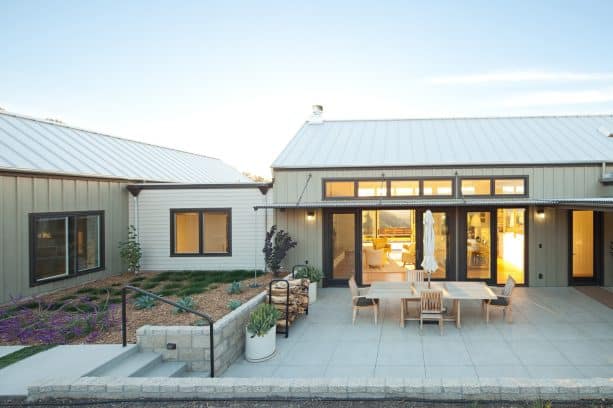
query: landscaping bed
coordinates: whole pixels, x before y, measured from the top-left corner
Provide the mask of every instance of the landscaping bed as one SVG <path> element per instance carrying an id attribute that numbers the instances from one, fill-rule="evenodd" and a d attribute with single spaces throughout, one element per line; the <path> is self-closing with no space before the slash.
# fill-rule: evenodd
<path id="1" fill-rule="evenodd" d="M 206 313 L 216 321 L 236 307 L 264 290 L 270 279 L 270 275 L 258 273 L 257 282 L 260 286 L 255 288 L 250 287 L 254 279 L 254 271 L 237 270 L 233 271 L 202 271 L 126 274 L 109 277 L 50 294 L 0 307 L 0 340 L 1 344 L 121 343 L 120 315 L 121 303 L 121 288 L 128 284 L 155 293 L 172 301 L 184 303 L 195 310 Z M 137 300 L 142 294 L 129 292 L 127 310 L 127 324 L 128 342 L 136 342 L 136 329 L 143 325 L 185 325 L 204 324 L 199 317 L 188 313 L 177 313 L 172 306 L 146 299 Z M 138 309 L 136 303 L 147 308 Z M 234 293 L 229 293 L 232 288 Z"/>

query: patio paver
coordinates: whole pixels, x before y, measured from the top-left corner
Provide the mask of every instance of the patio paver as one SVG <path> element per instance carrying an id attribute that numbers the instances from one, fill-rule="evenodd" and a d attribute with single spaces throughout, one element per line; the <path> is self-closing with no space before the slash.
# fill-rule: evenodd
<path id="1" fill-rule="evenodd" d="M 613 377 L 613 311 L 572 288 L 519 288 L 514 291 L 513 323 L 504 322 L 500 313 L 492 312 L 490 324 L 486 326 L 479 302 L 462 302 L 463 327 L 459 330 L 451 323 L 445 325 L 445 335 L 440 337 L 437 325 L 425 325 L 421 336 L 417 323 L 411 322 L 404 328 L 399 328 L 399 305 L 392 300 L 382 301 L 379 325 L 375 326 L 371 311 L 361 311 L 355 325 L 351 325 L 350 294 L 348 288 L 326 288 L 319 291 L 318 301 L 310 307 L 309 315 L 299 318 L 292 327 L 288 340 L 280 335 L 277 339 L 278 353 L 269 361 L 262 363 L 248 363 L 242 357 L 224 373 L 223 377 L 250 377 L 307 378 L 326 377 L 375 378 L 379 377 L 434 378 L 469 378 L 480 379 L 496 377 L 533 378 L 560 378 Z"/>

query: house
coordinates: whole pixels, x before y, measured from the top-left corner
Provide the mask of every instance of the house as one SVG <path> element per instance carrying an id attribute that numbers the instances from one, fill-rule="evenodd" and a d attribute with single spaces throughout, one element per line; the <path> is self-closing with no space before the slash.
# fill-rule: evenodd
<path id="1" fill-rule="evenodd" d="M 105 135 L 52 121 L 32 118 L 2 111 L 0 115 L 0 304 L 9 301 L 11 297 L 29 296 L 63 288 L 125 271 L 119 255 L 118 243 L 126 239 L 129 224 L 143 227 L 139 233 L 144 253 L 143 268 L 160 269 L 222 269 L 253 268 L 256 243 L 252 239 L 256 225 L 243 214 L 246 205 L 253 214 L 253 206 L 267 202 L 262 200 L 269 187 L 252 182 L 235 169 L 218 159 Z M 171 250 L 170 233 L 171 214 L 175 215 L 177 232 L 176 247 Z M 206 258 L 180 252 L 193 250 L 194 242 L 189 241 L 189 234 L 198 234 L 198 249 Z M 161 213 L 150 205 L 164 193 L 167 205 Z M 173 249 L 176 257 L 161 257 L 160 250 L 168 256 Z M 185 226 L 193 221 L 196 212 L 198 224 Z M 163 236 L 164 243 L 158 241 L 157 234 Z"/>
<path id="2" fill-rule="evenodd" d="M 613 285 L 613 115 L 379 120 L 323 120 L 321 106 L 315 106 L 313 116 L 298 132 L 272 164 L 274 183 L 273 199 L 270 205 L 258 207 L 273 210 L 276 224 L 288 231 L 300 244 L 289 253 L 288 265 L 309 262 L 324 269 L 326 285 L 344 284 L 353 273 L 360 284 L 368 284 L 374 281 L 403 279 L 406 268 L 419 269 L 423 254 L 423 213 L 431 209 L 435 222 L 435 255 L 439 266 L 432 279 L 485 281 L 490 284 L 502 284 L 510 275 L 520 284 L 532 286 Z"/>

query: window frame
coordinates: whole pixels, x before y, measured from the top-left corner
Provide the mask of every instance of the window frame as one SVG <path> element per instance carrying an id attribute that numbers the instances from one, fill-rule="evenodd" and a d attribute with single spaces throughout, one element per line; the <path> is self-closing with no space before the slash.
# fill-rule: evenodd
<path id="1" fill-rule="evenodd" d="M 481 198 L 494 196 L 494 190 L 493 186 L 496 178 L 489 177 L 471 176 L 469 177 L 461 177 L 459 180 L 459 192 L 462 197 L 470 197 Z M 464 194 L 462 191 L 462 184 L 464 180 L 469 181 L 489 181 L 489 194 Z"/>
<path id="2" fill-rule="evenodd" d="M 493 177 L 492 182 L 492 196 L 497 197 L 529 197 L 529 180 L 528 176 L 522 175 L 515 176 L 513 175 L 506 175 L 504 176 L 497 176 Z M 524 194 L 495 194 L 495 185 L 497 180 L 513 180 L 516 179 L 520 179 L 524 181 Z"/>
<path id="3" fill-rule="evenodd" d="M 106 257 L 105 246 L 105 210 L 92 210 L 90 211 L 52 212 L 32 213 L 28 213 L 29 223 L 29 281 L 30 287 L 40 286 L 49 283 L 72 278 L 79 276 L 104 270 Z M 67 239 L 68 254 L 67 256 L 69 261 L 68 272 L 65 274 L 47 278 L 37 279 L 35 267 L 36 263 L 36 240 L 35 235 L 37 231 L 36 224 L 38 220 L 49 218 L 67 218 L 69 233 Z M 98 235 L 99 265 L 93 268 L 78 270 L 77 263 L 78 252 L 76 238 L 77 227 L 76 218 L 82 216 L 99 216 Z"/>
<path id="4" fill-rule="evenodd" d="M 170 208 L 170 257 L 232 257 L 232 208 Z M 198 247 L 199 249 L 197 253 L 175 253 L 175 214 L 180 213 L 192 213 L 194 212 L 198 213 Z M 219 252 L 204 252 L 204 214 L 207 213 L 223 213 L 227 214 L 226 234 L 228 251 L 223 253 Z"/>
<path id="5" fill-rule="evenodd" d="M 455 198 L 456 186 L 454 180 L 454 176 L 427 176 L 425 177 L 374 177 L 326 178 L 322 178 L 322 201 L 339 200 L 373 200 L 408 199 L 416 199 L 416 200 L 437 198 Z M 327 197 L 327 182 L 354 182 L 354 196 L 345 196 Z M 448 180 L 451 184 L 451 194 L 447 195 L 424 195 L 424 181 L 431 181 L 443 180 Z M 405 181 L 418 182 L 419 195 L 391 195 L 391 181 Z M 385 184 L 386 192 L 386 196 L 358 196 L 358 192 L 359 182 L 381 182 Z"/>
<path id="6" fill-rule="evenodd" d="M 529 196 L 528 181 L 529 177 L 525 175 L 501 175 L 499 176 L 495 175 L 491 176 L 460 176 L 458 180 L 460 197 L 473 198 L 521 198 Z M 468 194 L 462 194 L 462 180 L 485 180 L 490 180 L 490 195 Z M 524 194 L 495 194 L 495 185 L 497 180 L 523 180 L 524 186 Z"/>

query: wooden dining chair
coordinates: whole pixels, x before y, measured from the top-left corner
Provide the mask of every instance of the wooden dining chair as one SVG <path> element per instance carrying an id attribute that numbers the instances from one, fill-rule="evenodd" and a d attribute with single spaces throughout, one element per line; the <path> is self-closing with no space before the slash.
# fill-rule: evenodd
<path id="1" fill-rule="evenodd" d="M 377 321 L 379 310 L 379 299 L 369 299 L 364 296 L 368 288 L 359 288 L 353 275 L 348 282 L 352 297 L 352 305 L 353 315 L 352 324 L 354 324 L 359 310 L 367 308 L 373 308 L 374 312 L 374 317 L 375 325 L 377 325 Z"/>
<path id="2" fill-rule="evenodd" d="M 495 292 L 497 296 L 497 299 L 491 300 L 484 300 L 481 305 L 485 308 L 486 318 L 486 324 L 490 323 L 489 322 L 490 306 L 502 308 L 503 312 L 503 320 L 506 319 L 508 323 L 512 323 L 512 294 L 513 290 L 516 285 L 516 281 L 509 275 L 505 284 L 505 285 L 499 293 Z"/>
<path id="3" fill-rule="evenodd" d="M 430 320 L 438 321 L 441 335 L 443 335 L 443 326 L 444 322 L 443 317 L 442 291 L 430 289 L 422 289 L 420 296 L 420 335 L 423 331 L 423 321 L 425 320 L 432 321 Z"/>
<path id="4" fill-rule="evenodd" d="M 425 287 L 424 284 L 425 274 L 424 270 L 407 270 L 406 273 L 407 278 L 407 282 L 413 285 L 416 290 L 420 290 L 420 289 Z M 419 306 L 420 299 L 416 298 L 412 299 L 401 299 L 402 305 L 404 312 L 405 316 L 409 316 L 409 305 L 414 304 Z"/>

